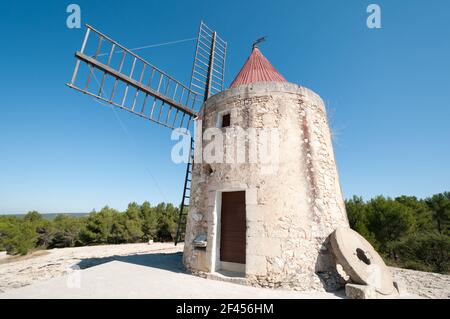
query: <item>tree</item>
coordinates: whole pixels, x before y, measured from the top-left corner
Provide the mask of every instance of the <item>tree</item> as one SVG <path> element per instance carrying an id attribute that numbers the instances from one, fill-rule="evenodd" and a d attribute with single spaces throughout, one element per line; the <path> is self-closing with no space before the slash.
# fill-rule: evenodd
<path id="1" fill-rule="evenodd" d="M 413 232 L 416 227 L 414 213 L 412 209 L 389 198 L 378 196 L 368 202 L 368 212 L 367 216 L 368 220 L 368 228 L 374 235 L 379 245 L 380 252 L 387 254 L 392 258 L 392 254 L 391 243 L 395 242 L 408 235 Z"/>
<path id="2" fill-rule="evenodd" d="M 17 223 L 19 222 L 18 218 L 9 216 L 0 216 L 0 251 L 10 251 L 10 247 L 11 243 L 10 242 L 11 238 L 14 234 L 13 230 L 15 230 L 13 224 Z"/>
<path id="3" fill-rule="evenodd" d="M 178 209 L 171 204 L 159 203 L 155 208 L 158 218 L 158 223 L 157 240 L 162 241 L 174 241 L 176 234 L 177 225 L 176 221 L 178 213 Z"/>
<path id="4" fill-rule="evenodd" d="M 126 242 L 125 235 L 126 230 L 125 229 L 124 215 L 122 214 L 117 214 L 113 221 L 111 228 L 111 231 L 108 237 L 107 242 L 113 244 L 121 244 Z"/>
<path id="5" fill-rule="evenodd" d="M 146 241 L 156 239 L 158 228 L 158 217 L 156 211 L 151 207 L 150 203 L 146 201 L 141 205 L 140 209 L 140 213 L 142 221 L 142 225 L 143 239 L 144 240 Z"/>
<path id="6" fill-rule="evenodd" d="M 361 235 L 365 238 L 376 248 L 380 245 L 379 244 L 374 235 L 368 228 L 368 212 L 367 205 L 362 198 L 363 197 L 353 196 L 353 198 L 345 202 L 346 206 L 347 214 L 349 221 L 350 227 Z"/>
<path id="7" fill-rule="evenodd" d="M 35 211 L 29 211 L 24 217 L 24 221 L 26 221 L 32 223 L 37 223 L 42 221 L 43 219 L 42 215 L 39 212 Z"/>
<path id="8" fill-rule="evenodd" d="M 448 192 L 434 195 L 430 198 L 426 198 L 426 202 L 433 213 L 433 216 L 436 223 L 438 232 L 442 234 L 450 235 L 450 196 Z"/>
<path id="9" fill-rule="evenodd" d="M 84 244 L 102 244 L 109 243 L 111 239 L 111 235 L 114 221 L 118 219 L 119 212 L 106 206 L 98 212 L 98 213 L 94 211 L 87 217 L 86 224 L 81 234 L 81 239 Z"/>
<path id="10" fill-rule="evenodd" d="M 35 229 L 37 236 L 36 242 L 36 246 L 43 249 L 50 247 L 54 237 L 55 233 L 55 229 L 57 229 L 52 221 L 42 219 L 41 221 L 37 222 L 37 224 L 35 224 Z"/>
<path id="11" fill-rule="evenodd" d="M 70 216 L 62 214 L 58 214 L 53 221 L 53 230 L 54 228 L 53 237 L 50 246 L 58 248 L 67 247 L 73 247 L 80 243 L 79 242 L 80 234 L 83 228 L 84 224 L 84 219 Z"/>
<path id="12" fill-rule="evenodd" d="M 35 226 L 29 221 L 21 220 L 15 217 L 11 217 L 3 220 L 0 224 L 0 238 L 1 246 L 6 250 L 7 254 L 14 255 L 20 254 L 21 255 L 26 255 L 30 251 L 35 248 L 37 235 L 36 237 Z"/>
<path id="13" fill-rule="evenodd" d="M 141 213 L 140 206 L 135 203 L 130 203 L 124 215 L 124 227 L 125 231 L 124 234 L 124 238 L 126 242 L 137 242 L 141 241 L 144 234 L 142 230 L 142 226 Z"/>
<path id="14" fill-rule="evenodd" d="M 416 223 L 416 227 L 415 231 L 425 232 L 427 231 L 431 231 L 434 229 L 433 224 L 433 213 L 430 209 L 427 204 L 424 200 L 419 200 L 413 196 L 401 196 L 396 198 L 395 197 L 395 201 L 400 203 L 412 209 Z"/>
<path id="15" fill-rule="evenodd" d="M 48 248 L 51 243 L 53 239 L 54 233 L 53 223 L 51 221 L 45 220 L 39 212 L 35 211 L 30 211 L 23 218 L 24 222 L 28 222 L 35 229 L 36 237 L 36 248 L 40 248 L 44 249 Z"/>

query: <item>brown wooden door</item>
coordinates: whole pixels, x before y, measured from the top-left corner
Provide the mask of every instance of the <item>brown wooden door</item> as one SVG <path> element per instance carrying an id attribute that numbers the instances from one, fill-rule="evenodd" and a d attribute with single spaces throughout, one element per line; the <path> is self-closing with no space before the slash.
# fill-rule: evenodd
<path id="1" fill-rule="evenodd" d="M 220 261 L 229 262 L 245 264 L 246 260 L 246 221 L 245 198 L 245 191 L 241 191 L 237 192 L 226 192 L 222 193 L 221 215 Z"/>

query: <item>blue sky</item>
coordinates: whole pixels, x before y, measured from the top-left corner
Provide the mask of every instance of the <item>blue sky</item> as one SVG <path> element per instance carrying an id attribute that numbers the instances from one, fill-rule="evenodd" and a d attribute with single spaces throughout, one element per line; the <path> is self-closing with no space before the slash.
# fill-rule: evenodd
<path id="1" fill-rule="evenodd" d="M 74 67 L 73 52 L 79 49 L 84 31 L 66 28 L 66 5 L 74 2 L 81 6 L 83 23 L 89 23 L 128 47 L 136 47 L 195 37 L 201 18 L 229 42 L 226 78 L 227 85 L 231 82 L 250 52 L 252 40 L 267 34 L 269 39 L 260 49 L 286 79 L 314 90 L 326 101 L 335 138 L 334 142 L 342 188 L 346 197 L 356 194 L 368 198 L 380 194 L 391 196 L 405 194 L 423 197 L 450 189 L 450 86 L 450 2 L 445 0 L 385 1 L 374 0 L 318 1 L 120 1 L 74 1 L 1 1 L 0 24 L 2 30 L 0 126 L 0 213 L 19 213 L 34 209 L 44 212 L 86 212 L 107 205 L 123 210 L 129 202 L 148 200 L 153 203 L 164 201 L 180 203 L 185 166 L 172 164 L 170 131 L 123 111 L 114 111 L 66 87 Z M 138 51 L 142 56 L 185 83 L 189 80 L 195 41 Z M 369 30 L 366 26 L 366 8 L 372 2 L 382 7 L 382 30 Z"/>

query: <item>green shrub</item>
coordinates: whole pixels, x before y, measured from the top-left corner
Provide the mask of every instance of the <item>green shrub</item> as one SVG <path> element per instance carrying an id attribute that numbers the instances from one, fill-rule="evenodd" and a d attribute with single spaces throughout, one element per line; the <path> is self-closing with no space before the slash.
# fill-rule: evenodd
<path id="1" fill-rule="evenodd" d="M 80 234 L 84 227 L 84 218 L 78 218 L 66 215 L 61 214 L 57 215 L 51 224 L 52 228 L 50 231 L 51 233 L 51 240 L 48 245 L 51 248 L 73 247 L 80 245 Z"/>
<path id="2" fill-rule="evenodd" d="M 25 255 L 36 247 L 36 243 L 37 239 L 36 228 L 34 224 L 28 221 L 22 220 L 15 218 L 9 218 L 1 221 L 0 224 L 0 239 L 1 245 L 6 252 L 11 255 Z"/>
<path id="3" fill-rule="evenodd" d="M 398 263 L 404 267 L 414 269 L 426 271 L 431 271 L 441 273 L 450 273 L 450 239 L 448 236 L 434 232 L 429 232 L 425 233 L 419 233 L 413 234 L 393 245 Z"/>

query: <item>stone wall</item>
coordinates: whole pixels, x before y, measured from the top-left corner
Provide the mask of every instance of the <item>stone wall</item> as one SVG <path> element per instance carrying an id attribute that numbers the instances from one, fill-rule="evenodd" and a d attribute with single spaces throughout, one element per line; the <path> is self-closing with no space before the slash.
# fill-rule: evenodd
<path id="1" fill-rule="evenodd" d="M 277 129 L 279 136 L 279 161 L 275 171 L 268 173 L 262 163 L 214 163 L 207 165 L 199 161 L 194 165 L 190 205 L 183 262 L 191 271 L 210 272 L 217 270 L 219 239 L 216 235 L 220 233 L 220 192 L 225 191 L 246 190 L 247 231 L 246 266 L 245 275 L 249 284 L 272 287 L 281 287 L 302 290 L 331 290 L 340 284 L 340 279 L 336 271 L 327 238 L 337 226 L 349 226 L 342 197 L 324 104 L 320 97 L 308 89 L 289 83 L 255 83 L 234 88 L 215 95 L 206 102 L 201 113 L 201 132 L 216 126 L 218 113 L 230 111 L 232 127 L 264 129 L 272 128 Z M 200 234 L 207 234 L 208 244 L 206 249 L 195 248 L 192 244 L 193 239 Z M 203 151 L 209 142 L 196 139 L 197 156 Z M 233 146 L 232 142 L 226 143 L 225 148 Z"/>

